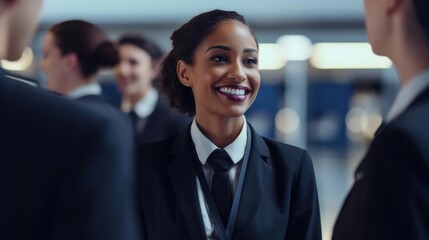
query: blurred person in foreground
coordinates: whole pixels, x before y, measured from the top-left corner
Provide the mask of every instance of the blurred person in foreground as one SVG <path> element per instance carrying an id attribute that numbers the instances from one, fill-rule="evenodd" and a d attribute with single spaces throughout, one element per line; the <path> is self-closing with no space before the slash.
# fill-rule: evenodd
<path id="1" fill-rule="evenodd" d="M 238 239 L 285 239 L 316 240 L 321 239 L 320 217 L 316 183 L 311 159 L 305 150 L 261 137 L 246 120 L 244 114 L 256 99 L 261 81 L 258 66 L 259 49 L 256 37 L 242 15 L 231 11 L 214 10 L 196 16 L 176 30 L 171 36 L 173 48 L 162 64 L 162 87 L 172 104 L 181 111 L 195 116 L 191 124 L 181 132 L 162 141 L 140 145 L 138 149 L 141 193 L 146 237 L 153 240 L 170 239 L 219 239 L 223 240 Z"/>
<path id="2" fill-rule="evenodd" d="M 135 35 L 124 35 L 118 40 L 118 45 L 120 56 L 120 61 L 115 70 L 116 81 L 119 89 L 122 95 L 121 110 L 129 115 L 134 127 L 136 144 L 158 141 L 177 133 L 184 128 L 190 122 L 190 118 L 171 107 L 168 104 L 159 93 L 155 85 L 159 77 L 159 65 L 163 55 L 161 49 L 153 42 L 143 36 Z"/>
<path id="3" fill-rule="evenodd" d="M 429 0 L 365 0 L 366 24 L 369 41 L 373 50 L 377 54 L 389 57 L 395 65 L 400 77 L 400 89 L 384 122 L 376 134 L 363 160 L 356 171 L 354 185 L 345 201 L 334 228 L 333 239 L 338 240 L 348 239 L 377 240 L 384 239 L 388 240 L 403 239 L 423 240 L 429 239 L 429 81 Z"/>
<path id="4" fill-rule="evenodd" d="M 0 69 L 0 187 L 1 191 L 0 218 L 0 239 L 44 239 L 74 239 L 99 240 L 139 239 L 136 223 L 134 199 L 134 178 L 132 160 L 131 130 L 122 122 L 109 119 L 76 103 L 21 82 L 4 77 L 4 70 Z M 0 59 L 15 60 L 19 58 L 25 45 L 30 39 L 37 25 L 37 17 L 42 4 L 42 0 L 0 0 Z"/>

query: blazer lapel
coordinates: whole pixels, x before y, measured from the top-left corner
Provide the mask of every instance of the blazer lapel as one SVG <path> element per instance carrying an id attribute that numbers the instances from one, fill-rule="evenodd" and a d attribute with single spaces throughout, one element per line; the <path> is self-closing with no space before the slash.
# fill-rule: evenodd
<path id="1" fill-rule="evenodd" d="M 401 115 L 405 113 L 410 109 L 417 106 L 422 103 L 427 102 L 429 101 L 429 87 L 428 86 L 427 88 L 415 98 Z M 382 122 L 382 123 L 376 131 L 374 135 L 374 137 L 378 135 L 386 126 L 389 123 Z"/>
<path id="2" fill-rule="evenodd" d="M 206 239 L 200 206 L 197 193 L 196 178 L 196 174 L 194 162 L 193 143 L 190 134 L 190 129 L 189 127 L 178 135 L 173 144 L 171 150 L 172 162 L 168 167 L 168 171 L 176 194 L 179 207 L 189 231 L 193 239 Z"/>
<path id="3" fill-rule="evenodd" d="M 429 101 L 429 87 L 427 87 L 423 92 L 418 95 L 414 101 L 412 101 L 412 102 L 408 108 L 409 108 L 419 105 L 421 103 L 423 103 Z"/>
<path id="4" fill-rule="evenodd" d="M 251 228 L 255 225 L 254 221 L 261 207 L 261 201 L 266 193 L 264 190 L 269 186 L 274 186 L 274 180 L 271 167 L 267 162 L 269 155 L 269 150 L 263 139 L 259 136 L 250 125 L 248 125 L 251 129 L 252 138 L 250 155 L 245 178 L 243 185 L 242 194 L 239 206 L 236 225 L 234 230 L 233 239 L 245 239 Z"/>

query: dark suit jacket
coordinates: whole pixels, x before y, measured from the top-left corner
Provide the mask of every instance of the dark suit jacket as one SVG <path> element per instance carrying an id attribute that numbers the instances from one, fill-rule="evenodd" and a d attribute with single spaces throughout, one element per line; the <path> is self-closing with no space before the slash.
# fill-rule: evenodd
<path id="1" fill-rule="evenodd" d="M 86 95 L 75 99 L 78 103 L 82 103 L 83 106 L 90 109 L 105 117 L 115 121 L 122 122 L 126 127 L 127 131 L 133 131 L 131 126 L 132 124 L 128 116 L 112 106 L 112 105 L 108 104 L 101 95 Z"/>
<path id="2" fill-rule="evenodd" d="M 138 239 L 138 233 L 136 227 L 135 209 L 133 203 L 133 174 L 131 129 L 121 122 L 109 119 L 74 102 L 20 82 L 4 78 L 3 72 L 0 68 L 0 196 L 0 239 L 27 240 L 66 239 Z"/>
<path id="3" fill-rule="evenodd" d="M 90 103 L 97 104 L 103 106 L 109 106 L 109 108 L 114 108 L 106 102 L 102 96 L 103 95 L 85 95 L 75 99 L 84 103 Z"/>
<path id="4" fill-rule="evenodd" d="M 318 200 L 315 179 L 312 165 L 309 155 L 302 149 L 279 143 L 261 137 L 252 129 L 252 144 L 246 176 L 243 187 L 233 239 L 302 239 L 314 240 L 321 239 L 321 232 Z M 141 145 L 138 150 L 139 154 L 139 165 L 142 205 L 144 216 L 146 239 L 192 239 L 197 240 L 206 239 L 200 207 L 197 194 L 196 177 L 193 155 L 194 149 L 189 127 L 180 133 L 160 142 Z"/>
<path id="5" fill-rule="evenodd" d="M 349 240 L 358 239 L 366 240 L 385 239 L 391 240 L 400 239 L 429 239 L 429 89 L 426 89 L 403 113 L 384 127 L 375 137 L 365 157 L 356 172 L 355 183 L 345 202 L 337 220 L 333 234 L 333 239 L 345 239 Z"/>
<path id="6" fill-rule="evenodd" d="M 145 126 L 142 132 L 138 134 L 137 139 L 137 145 L 143 143 L 159 141 L 177 133 L 184 129 L 190 122 L 192 119 L 170 107 L 164 99 L 160 97 L 152 114 L 147 117 Z"/>

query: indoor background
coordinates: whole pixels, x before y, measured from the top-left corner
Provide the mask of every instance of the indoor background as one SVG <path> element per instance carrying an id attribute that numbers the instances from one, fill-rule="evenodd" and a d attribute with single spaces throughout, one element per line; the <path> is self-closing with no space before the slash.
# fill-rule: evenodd
<path id="1" fill-rule="evenodd" d="M 213 9 L 235 10 L 244 15 L 253 27 L 260 43 L 260 64 L 262 83 L 258 98 L 246 115 L 248 119 L 261 135 L 308 149 L 313 159 L 318 186 L 324 239 L 330 239 L 334 222 L 347 192 L 353 183 L 353 174 L 373 135 L 394 98 L 399 83 L 395 70 L 388 59 L 374 55 L 366 40 L 363 5 L 361 0 L 197 0 L 157 0 L 153 1 L 141 0 L 123 0 L 119 1 L 107 0 L 46 0 L 41 15 L 41 23 L 35 38 L 19 62 L 2 62 L 3 67 L 17 73 L 38 80 L 43 87 L 44 77 L 38 68 L 43 37 L 49 26 L 64 20 L 81 19 L 98 24 L 115 40 L 124 33 L 139 33 L 155 41 L 168 53 L 170 46 L 170 36 L 173 31 L 192 17 L 202 12 Z M 111 97 L 111 101 L 119 101 L 119 97 L 111 72 L 103 72 L 99 77 L 104 89 Z"/>

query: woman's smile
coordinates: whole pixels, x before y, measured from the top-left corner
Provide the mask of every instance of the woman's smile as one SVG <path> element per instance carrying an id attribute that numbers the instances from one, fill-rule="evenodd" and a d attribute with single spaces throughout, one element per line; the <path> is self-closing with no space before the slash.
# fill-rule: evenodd
<path id="1" fill-rule="evenodd" d="M 229 86 L 224 86 L 215 88 L 217 92 L 226 97 L 228 100 L 236 102 L 241 102 L 245 100 L 248 95 L 251 91 L 250 89 L 244 86 L 234 85 L 227 85 Z"/>

